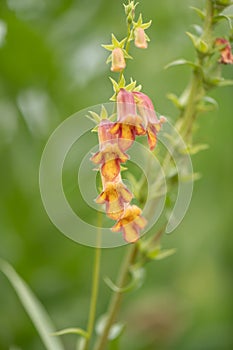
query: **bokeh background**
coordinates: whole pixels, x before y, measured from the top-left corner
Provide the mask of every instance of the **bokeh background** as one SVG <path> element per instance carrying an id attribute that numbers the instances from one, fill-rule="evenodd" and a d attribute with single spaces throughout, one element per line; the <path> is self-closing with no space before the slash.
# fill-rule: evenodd
<path id="1" fill-rule="evenodd" d="M 39 1 L 35 0 L 0 0 L 0 246 L 0 256 L 10 262 L 31 287 L 46 307 L 58 329 L 73 326 L 85 327 L 90 293 L 91 272 L 94 249 L 79 245 L 62 235 L 51 223 L 42 205 L 38 182 L 39 164 L 43 149 L 50 134 L 66 118 L 79 110 L 108 100 L 112 93 L 109 78 L 109 68 L 105 63 L 107 53 L 99 45 L 109 42 L 111 31 L 121 38 L 124 34 L 124 15 L 121 1 L 96 0 L 92 1 L 68 0 Z M 149 350 L 159 349 L 200 350 L 229 350 L 233 348 L 233 290 L 232 273 L 233 251 L 232 179 L 233 167 L 232 153 L 233 145 L 232 131 L 233 87 L 226 87 L 212 92 L 211 96 L 217 99 L 220 109 L 201 116 L 195 140 L 199 143 L 208 143 L 211 148 L 193 157 L 194 169 L 202 174 L 202 178 L 196 182 L 192 202 L 187 215 L 178 229 L 170 235 L 163 237 L 164 248 L 177 247 L 177 253 L 167 259 L 147 265 L 147 280 L 143 287 L 125 298 L 121 319 L 126 319 L 128 324 L 122 340 L 122 349 Z M 188 81 L 191 72 L 188 68 L 180 67 L 166 71 L 162 68 L 170 61 L 182 57 L 191 59 L 194 55 L 193 47 L 185 34 L 198 19 L 189 6 L 203 5 L 203 1 L 169 0 L 157 1 L 145 0 L 139 5 L 146 21 L 152 18 L 153 24 L 148 33 L 152 41 L 147 51 L 133 49 L 134 61 L 130 62 L 127 77 L 132 76 L 143 85 L 144 91 L 151 96 L 159 112 L 175 120 L 178 113 L 166 97 L 167 92 L 180 93 Z M 0 350 L 11 349 L 40 350 L 43 346 L 31 322 L 5 277 L 0 273 Z M 124 252 L 124 248 L 104 250 L 102 264 L 102 275 L 115 276 Z M 110 292 L 102 281 L 97 311 L 100 315 L 106 308 Z M 63 338 L 67 349 L 74 349 L 75 337 L 71 335 Z M 233 66 L 222 67 L 225 77 L 233 79 Z M 227 24 L 218 29 L 223 33 L 227 30 Z"/>

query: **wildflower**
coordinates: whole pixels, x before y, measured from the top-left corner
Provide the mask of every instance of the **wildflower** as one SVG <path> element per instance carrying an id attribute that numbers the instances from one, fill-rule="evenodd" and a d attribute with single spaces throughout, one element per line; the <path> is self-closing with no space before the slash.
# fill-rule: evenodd
<path id="1" fill-rule="evenodd" d="M 137 115 L 136 105 L 133 93 L 121 88 L 117 96 L 117 121 L 111 129 L 111 133 L 118 136 L 118 141 L 120 148 L 124 151 L 131 147 L 135 139 L 135 135 L 144 135 L 145 131 L 142 123 L 143 121 L 141 117 Z"/>
<path id="2" fill-rule="evenodd" d="M 136 47 L 144 49 L 146 49 L 148 46 L 145 33 L 144 29 L 140 27 L 137 27 L 134 31 L 135 40 L 134 42 Z"/>
<path id="3" fill-rule="evenodd" d="M 96 203 L 101 204 L 106 204 L 106 213 L 111 219 L 116 220 L 117 220 L 124 214 L 125 206 L 129 204 L 133 197 L 131 193 L 127 188 L 122 182 L 120 175 L 119 174 L 119 178 L 114 182 L 106 182 L 102 177 L 103 186 L 103 190 L 101 194 L 96 198 Z"/>
<path id="4" fill-rule="evenodd" d="M 101 149 L 90 158 L 93 163 L 101 165 L 101 173 L 103 177 L 104 177 L 106 181 L 113 181 L 119 175 L 120 171 L 120 163 L 125 163 L 129 158 L 120 148 L 118 144 L 117 136 L 110 132 L 114 124 L 108 120 L 102 120 L 99 125 L 98 129 L 98 133 L 100 148 Z"/>
<path id="5" fill-rule="evenodd" d="M 164 116 L 159 119 L 158 119 L 152 102 L 148 96 L 143 93 L 139 92 L 133 92 L 134 96 L 135 96 L 138 109 L 141 116 L 143 117 L 146 129 L 150 150 L 152 150 L 155 148 L 157 141 L 157 133 L 160 131 L 162 123 L 166 122 Z"/>
<path id="6" fill-rule="evenodd" d="M 215 45 L 218 46 L 223 46 L 220 49 L 221 56 L 220 57 L 219 62 L 225 64 L 233 64 L 233 55 L 231 51 L 231 47 L 230 42 L 223 38 L 217 38 L 215 41 Z"/>
<path id="7" fill-rule="evenodd" d="M 112 62 L 111 71 L 114 72 L 120 72 L 125 69 L 126 65 L 125 58 L 124 59 L 124 54 L 123 50 L 119 47 L 117 47 L 113 49 L 112 54 Z"/>
<path id="8" fill-rule="evenodd" d="M 126 209 L 123 216 L 122 216 L 112 228 L 112 232 L 117 232 L 122 231 L 125 240 L 130 243 L 136 242 L 139 239 L 140 235 L 140 230 L 144 229 L 147 223 L 145 218 L 141 216 L 141 209 L 135 205 L 130 206 L 130 204 Z"/>

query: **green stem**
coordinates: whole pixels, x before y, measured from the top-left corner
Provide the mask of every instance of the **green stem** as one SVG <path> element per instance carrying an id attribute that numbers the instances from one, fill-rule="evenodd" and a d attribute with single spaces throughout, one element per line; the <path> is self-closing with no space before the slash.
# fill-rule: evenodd
<path id="1" fill-rule="evenodd" d="M 107 320 L 103 331 L 96 343 L 94 347 L 94 350 L 104 350 L 106 344 L 108 339 L 108 335 L 112 325 L 114 322 L 118 313 L 121 304 L 122 296 L 122 292 L 118 291 L 119 292 L 114 292 L 110 301 L 107 314 Z M 122 264 L 121 268 L 117 281 L 117 285 L 120 289 L 124 287 L 127 281 L 128 276 L 129 268 L 133 263 L 135 259 L 137 252 L 137 246 L 138 245 L 134 244 L 129 247 L 125 259 Z"/>
<path id="2" fill-rule="evenodd" d="M 192 79 L 191 79 L 188 97 L 186 106 L 181 115 L 182 122 L 178 121 L 179 129 L 185 141 L 191 141 L 192 131 L 193 125 L 195 121 L 198 114 L 198 104 L 205 95 L 206 91 L 204 87 L 203 80 L 203 74 L 201 70 L 196 67 L 193 71 Z M 201 39 L 208 43 L 208 45 L 212 45 L 213 18 L 214 14 L 214 8 L 212 0 L 206 0 L 206 15 L 203 28 L 203 34 Z M 197 61 L 198 65 L 204 69 L 207 57 L 201 53 L 200 53 Z"/>
<path id="3" fill-rule="evenodd" d="M 94 265 L 92 281 L 92 291 L 91 298 L 89 315 L 87 331 L 89 337 L 85 340 L 85 344 L 83 350 L 88 350 L 90 340 L 91 340 L 94 328 L 95 318 L 96 314 L 97 298 L 98 298 L 99 282 L 100 265 L 101 257 L 101 246 L 100 248 L 101 241 L 101 237 L 102 217 L 102 213 L 98 213 L 98 225 L 97 238 L 95 252 Z"/>

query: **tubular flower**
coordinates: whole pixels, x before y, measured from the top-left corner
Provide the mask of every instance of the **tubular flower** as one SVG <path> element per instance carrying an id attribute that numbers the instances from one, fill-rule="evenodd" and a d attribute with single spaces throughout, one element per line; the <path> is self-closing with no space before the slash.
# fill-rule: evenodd
<path id="1" fill-rule="evenodd" d="M 135 205 L 130 206 L 130 204 L 126 209 L 123 215 L 112 228 L 112 231 L 115 232 L 122 231 L 125 240 L 130 243 L 136 242 L 139 239 L 140 235 L 140 230 L 144 229 L 147 223 L 144 217 L 141 216 L 141 209 Z"/>
<path id="2" fill-rule="evenodd" d="M 215 42 L 215 45 L 218 46 L 222 46 L 224 47 L 220 49 L 221 56 L 219 60 L 220 63 L 227 64 L 233 64 L 233 55 L 231 51 L 231 47 L 230 42 L 223 38 L 217 38 Z"/>
<path id="3" fill-rule="evenodd" d="M 102 177 L 102 180 L 104 188 L 102 192 L 96 199 L 96 203 L 101 204 L 106 204 L 106 212 L 107 216 L 114 220 L 119 220 L 120 218 L 124 213 L 125 207 L 129 204 L 133 197 L 131 193 L 122 182 L 119 174 L 119 179 L 116 180 L 119 182 L 108 182 L 106 183 Z"/>
<path id="4" fill-rule="evenodd" d="M 96 153 L 90 158 L 93 163 L 101 165 L 101 173 L 103 177 L 104 177 L 106 181 L 113 181 L 119 175 L 120 171 L 120 163 L 125 163 L 129 158 L 119 147 L 118 143 L 117 136 L 111 133 L 110 131 L 114 124 L 107 120 L 102 120 L 99 125 L 98 129 L 98 133 L 100 148 L 99 152 Z"/>
<path id="5" fill-rule="evenodd" d="M 118 143 L 121 149 L 124 151 L 131 147 L 135 139 L 135 135 L 144 135 L 145 131 L 142 123 L 143 121 L 141 117 L 137 115 L 136 105 L 133 93 L 121 88 L 117 96 L 117 121 L 111 129 L 111 133 L 118 136 Z"/>
<path id="6" fill-rule="evenodd" d="M 146 131 L 148 139 L 148 145 L 149 143 L 150 150 L 154 150 L 155 147 L 157 142 L 157 134 L 160 130 L 162 125 L 166 120 L 165 117 L 160 117 L 162 118 L 158 119 L 152 102 L 148 96 L 143 93 L 139 92 L 133 92 L 134 96 L 135 96 L 138 109 L 140 114 L 143 118 L 146 127 Z"/>
<path id="7" fill-rule="evenodd" d="M 111 71 L 114 72 L 120 72 L 125 69 L 126 65 L 126 64 L 123 51 L 120 47 L 117 47 L 113 49 L 112 54 L 112 62 Z"/>
<path id="8" fill-rule="evenodd" d="M 148 46 L 145 33 L 144 29 L 140 27 L 137 27 L 134 31 L 135 40 L 134 42 L 136 47 L 144 49 L 146 49 Z"/>

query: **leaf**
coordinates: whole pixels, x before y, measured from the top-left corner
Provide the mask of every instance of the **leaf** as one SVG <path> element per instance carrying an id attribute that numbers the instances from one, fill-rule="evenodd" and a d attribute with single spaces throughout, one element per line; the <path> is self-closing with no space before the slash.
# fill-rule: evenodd
<path id="1" fill-rule="evenodd" d="M 110 329 L 108 336 L 108 340 L 112 341 L 115 340 L 121 336 L 125 327 L 125 324 L 121 322 L 119 322 L 114 324 L 113 324 Z M 95 329 L 98 336 L 102 334 L 104 330 L 108 319 L 108 315 L 102 315 L 97 321 Z"/>
<path id="2" fill-rule="evenodd" d="M 215 77 L 217 78 L 214 78 L 207 82 L 210 84 L 214 86 L 218 86 L 221 87 L 225 86 L 229 86 L 233 85 L 233 80 L 228 80 L 221 78 Z"/>
<path id="3" fill-rule="evenodd" d="M 228 23 L 231 30 L 232 28 L 232 21 L 230 17 L 230 16 L 225 15 L 221 14 L 216 16 L 213 18 L 214 23 L 215 22 L 218 22 L 224 20 L 226 20 Z"/>
<path id="4" fill-rule="evenodd" d="M 73 334 L 80 335 L 85 338 L 88 338 L 89 336 L 89 334 L 84 330 L 80 328 L 68 328 L 58 331 L 55 332 L 50 335 L 57 336 L 69 334 Z"/>
<path id="5" fill-rule="evenodd" d="M 198 153 L 199 152 L 203 150 L 205 150 L 209 148 L 209 145 L 207 144 L 196 144 L 198 145 L 193 145 L 187 146 L 187 148 L 180 150 L 180 153 L 183 154 L 188 154 L 193 155 Z"/>
<path id="6" fill-rule="evenodd" d="M 203 33 L 203 28 L 200 26 L 195 24 L 191 26 L 195 29 L 195 30 L 198 35 L 202 35 Z"/>
<path id="7" fill-rule="evenodd" d="M 200 9 L 196 7 L 191 6 L 190 8 L 195 11 L 198 16 L 203 20 L 204 20 L 206 16 L 205 12 Z"/>
<path id="8" fill-rule="evenodd" d="M 46 311 L 43 306 L 20 276 L 16 272 L 11 265 L 4 260 L 0 259 L 0 269 L 8 279 L 11 284 L 12 285 L 22 304 L 32 321 L 39 334 L 44 345 L 47 350 L 65 350 L 59 338 L 53 338 L 50 334 L 54 332 L 55 328 L 52 323 Z"/>
<path id="9" fill-rule="evenodd" d="M 167 97 L 175 106 L 176 107 L 179 109 L 183 109 L 183 106 L 180 101 L 178 97 L 179 96 L 174 95 L 176 94 L 170 93 L 166 95 L 168 96 Z"/>
<path id="10" fill-rule="evenodd" d="M 113 291 L 117 293 L 124 293 L 129 292 L 136 289 L 140 288 L 143 283 L 145 275 L 145 271 L 143 268 L 139 267 L 140 268 L 131 268 L 130 272 L 131 274 L 131 280 L 129 284 L 127 286 L 123 287 L 119 287 L 112 282 L 112 280 L 107 277 L 104 278 L 104 280 L 108 287 Z"/>
<path id="11" fill-rule="evenodd" d="M 190 66 L 194 68 L 200 68 L 199 65 L 195 64 L 194 62 L 183 59 L 180 59 L 176 60 L 168 64 L 163 68 L 166 69 L 167 69 L 171 67 L 182 65 L 186 65 Z"/>
<path id="12" fill-rule="evenodd" d="M 176 249 L 169 249 L 165 250 L 161 250 L 163 251 L 158 250 L 154 250 L 154 251 L 148 253 L 147 257 L 151 259 L 152 260 L 161 260 L 166 258 L 170 256 L 175 254 L 176 253 Z"/>

